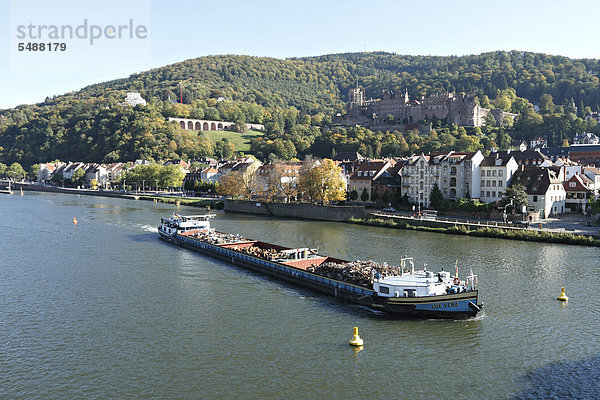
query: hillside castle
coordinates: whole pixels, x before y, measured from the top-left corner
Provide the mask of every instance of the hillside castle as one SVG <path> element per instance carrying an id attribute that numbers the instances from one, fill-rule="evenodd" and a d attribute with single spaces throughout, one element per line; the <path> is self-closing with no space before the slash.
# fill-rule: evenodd
<path id="1" fill-rule="evenodd" d="M 402 91 L 391 91 L 385 90 L 381 99 L 373 99 L 365 100 L 365 89 L 356 87 L 349 90 L 345 121 L 346 124 L 369 124 L 378 125 L 401 124 L 411 124 L 426 120 L 430 121 L 435 118 L 462 126 L 485 126 L 485 118 L 491 112 L 497 122 L 502 122 L 507 115 L 513 118 L 517 115 L 498 109 L 491 110 L 482 107 L 476 102 L 474 94 L 456 94 L 447 92 L 428 96 L 421 96 L 419 100 L 409 98 L 408 90 Z M 388 116 L 393 115 L 393 122 Z"/>

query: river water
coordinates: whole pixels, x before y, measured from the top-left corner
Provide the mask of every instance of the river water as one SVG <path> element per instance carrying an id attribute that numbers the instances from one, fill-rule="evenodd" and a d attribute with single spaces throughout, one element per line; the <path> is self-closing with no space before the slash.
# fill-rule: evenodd
<path id="1" fill-rule="evenodd" d="M 307 398 L 311 399 L 386 398 L 436 399 L 513 398 L 599 398 L 600 386 L 600 275 L 597 248 L 511 241 L 395 230 L 338 223 L 265 218 L 219 212 L 212 225 L 220 230 L 285 245 L 319 247 L 322 252 L 341 258 L 397 262 L 405 253 L 434 270 L 453 270 L 457 258 L 464 277 L 470 268 L 479 276 L 480 298 L 485 302 L 485 312 L 471 320 L 398 320 L 273 280 L 158 240 L 156 230 L 160 218 L 173 212 L 198 213 L 198 209 L 130 200 L 58 194 L 29 193 L 0 197 L 0 398 Z M 366 345 L 357 353 L 347 344 L 356 325 Z M 566 286 L 569 303 L 556 301 L 561 286 Z"/>

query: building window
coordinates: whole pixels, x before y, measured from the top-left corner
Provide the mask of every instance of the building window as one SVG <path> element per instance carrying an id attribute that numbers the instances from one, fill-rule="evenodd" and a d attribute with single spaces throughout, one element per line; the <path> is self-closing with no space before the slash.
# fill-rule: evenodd
<path id="1" fill-rule="evenodd" d="M 499 180 L 498 183 L 498 187 L 503 187 L 503 182 Z"/>
<path id="2" fill-rule="evenodd" d="M 492 171 L 492 176 L 496 177 L 495 176 L 497 175 L 497 171 L 495 170 Z"/>
<path id="3" fill-rule="evenodd" d="M 486 181 L 486 186 L 489 187 L 491 187 L 491 184 L 489 180 Z"/>
<path id="4" fill-rule="evenodd" d="M 491 176 L 491 170 L 487 170 L 487 175 L 488 177 Z"/>
<path id="5" fill-rule="evenodd" d="M 490 197 L 490 191 L 486 191 L 486 197 Z"/>
<path id="6" fill-rule="evenodd" d="M 492 197 L 496 197 L 496 192 L 494 191 L 492 191 Z"/>
<path id="7" fill-rule="evenodd" d="M 480 197 L 484 197 L 485 196 L 484 191 L 481 191 L 480 193 Z"/>
<path id="8" fill-rule="evenodd" d="M 501 177 L 503 176 L 503 171 L 501 170 L 498 171 L 498 176 Z"/>
<path id="9" fill-rule="evenodd" d="M 492 187 L 496 187 L 496 182 L 494 179 L 492 182 Z"/>
<path id="10" fill-rule="evenodd" d="M 481 182 L 481 187 L 485 187 L 485 182 L 483 179 Z"/>
<path id="11" fill-rule="evenodd" d="M 485 176 L 485 170 L 481 170 L 481 176 Z"/>
<path id="12" fill-rule="evenodd" d="M 538 200 L 538 196 L 535 196 L 534 194 L 533 198 L 533 202 L 537 202 Z"/>

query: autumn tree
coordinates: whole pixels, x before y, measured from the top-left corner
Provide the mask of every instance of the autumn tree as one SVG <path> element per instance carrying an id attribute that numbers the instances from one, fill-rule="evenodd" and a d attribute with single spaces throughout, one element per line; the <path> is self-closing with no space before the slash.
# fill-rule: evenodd
<path id="1" fill-rule="evenodd" d="M 281 172 L 280 171 L 281 181 L 281 188 L 283 196 L 286 198 L 287 202 L 290 202 L 292 198 L 296 198 L 298 191 L 298 169 L 292 165 L 288 164 L 280 164 Z"/>
<path id="2" fill-rule="evenodd" d="M 311 200 L 323 203 L 334 201 L 338 201 L 345 200 L 346 196 L 345 187 L 345 182 L 341 172 L 341 167 L 337 166 L 331 159 L 325 159 L 319 164 L 314 163 L 312 168 L 302 171 L 300 178 L 300 186 Z"/>
<path id="3" fill-rule="evenodd" d="M 234 171 L 221 176 L 219 186 L 217 190 L 217 194 L 224 196 L 240 196 L 243 190 L 244 185 L 242 179 L 241 173 L 238 171 Z"/>
<path id="4" fill-rule="evenodd" d="M 279 195 L 284 191 L 281 184 L 282 180 L 282 170 L 279 163 L 275 163 L 267 165 L 263 166 L 263 171 L 266 171 L 260 177 L 260 185 L 264 188 L 266 197 L 272 201 L 275 201 Z"/>

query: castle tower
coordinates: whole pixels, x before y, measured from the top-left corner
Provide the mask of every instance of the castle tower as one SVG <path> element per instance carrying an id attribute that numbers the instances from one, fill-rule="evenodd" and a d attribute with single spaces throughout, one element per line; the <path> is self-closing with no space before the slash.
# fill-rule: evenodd
<path id="1" fill-rule="evenodd" d="M 365 93 L 364 88 L 360 88 L 356 87 L 350 89 L 348 94 L 347 113 L 349 115 L 357 115 L 360 111 L 361 106 L 364 104 L 364 97 Z"/>

